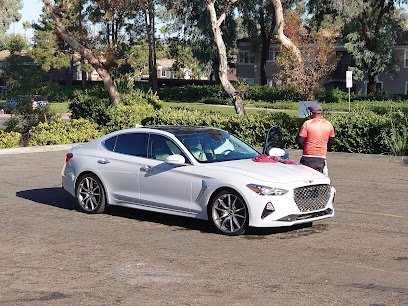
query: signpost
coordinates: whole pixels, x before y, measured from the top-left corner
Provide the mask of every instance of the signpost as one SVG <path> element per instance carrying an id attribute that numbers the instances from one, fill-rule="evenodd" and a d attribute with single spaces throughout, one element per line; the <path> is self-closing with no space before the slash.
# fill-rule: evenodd
<path id="1" fill-rule="evenodd" d="M 346 71 L 346 88 L 348 88 L 349 100 L 349 113 L 350 111 L 350 88 L 354 87 L 353 86 L 352 77 L 352 71 Z"/>

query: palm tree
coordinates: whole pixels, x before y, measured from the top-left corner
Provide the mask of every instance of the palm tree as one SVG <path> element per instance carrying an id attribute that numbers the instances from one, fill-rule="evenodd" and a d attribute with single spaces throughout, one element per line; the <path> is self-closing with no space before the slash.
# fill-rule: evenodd
<path id="1" fill-rule="evenodd" d="M 27 32 L 28 28 L 32 27 L 31 26 L 31 23 L 27 21 L 24 21 L 22 24 L 25 31 L 25 40 L 27 44 Z"/>

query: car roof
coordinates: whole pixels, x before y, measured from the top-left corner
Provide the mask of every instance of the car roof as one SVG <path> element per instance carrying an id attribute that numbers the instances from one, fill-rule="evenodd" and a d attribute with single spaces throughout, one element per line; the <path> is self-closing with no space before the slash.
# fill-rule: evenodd
<path id="1" fill-rule="evenodd" d="M 202 126 L 175 126 L 163 125 L 159 125 L 157 126 L 146 126 L 145 128 L 164 131 L 175 135 L 195 134 L 199 134 L 208 133 L 216 131 L 222 131 L 219 129 L 214 127 Z"/>

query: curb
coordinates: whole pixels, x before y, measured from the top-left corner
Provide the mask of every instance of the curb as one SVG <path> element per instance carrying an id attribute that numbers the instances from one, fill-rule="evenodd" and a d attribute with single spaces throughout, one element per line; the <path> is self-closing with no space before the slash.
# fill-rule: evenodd
<path id="1" fill-rule="evenodd" d="M 0 149 L 0 155 L 12 154 L 16 154 L 37 153 L 47 152 L 58 151 L 64 151 L 62 150 L 68 151 L 74 144 L 64 144 L 60 145 L 56 145 L 36 146 L 28 147 L 10 148 Z"/>
<path id="2" fill-rule="evenodd" d="M 378 161 L 408 163 L 408 156 L 398 156 L 384 155 L 368 154 L 354 153 L 332 152 L 328 152 L 327 155 L 330 158 L 348 159 L 361 160 L 371 160 Z M 13 154 L 40 153 L 44 152 L 61 151 L 68 151 L 72 146 L 78 144 L 64 144 L 60 145 L 54 145 L 38 146 L 26 147 L 12 148 L 0 149 L 0 155 Z M 290 149 L 288 151 L 291 156 L 302 156 L 302 150 Z M 262 148 L 256 147 L 259 152 L 262 152 Z"/>

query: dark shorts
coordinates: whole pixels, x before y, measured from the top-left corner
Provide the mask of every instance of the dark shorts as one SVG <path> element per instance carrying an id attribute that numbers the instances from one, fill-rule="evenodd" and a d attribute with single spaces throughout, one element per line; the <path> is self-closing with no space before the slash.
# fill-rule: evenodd
<path id="1" fill-rule="evenodd" d="M 300 158 L 300 163 L 307 166 L 312 168 L 322 173 L 325 165 L 325 158 L 313 157 L 308 157 L 302 156 L 301 160 Z"/>

